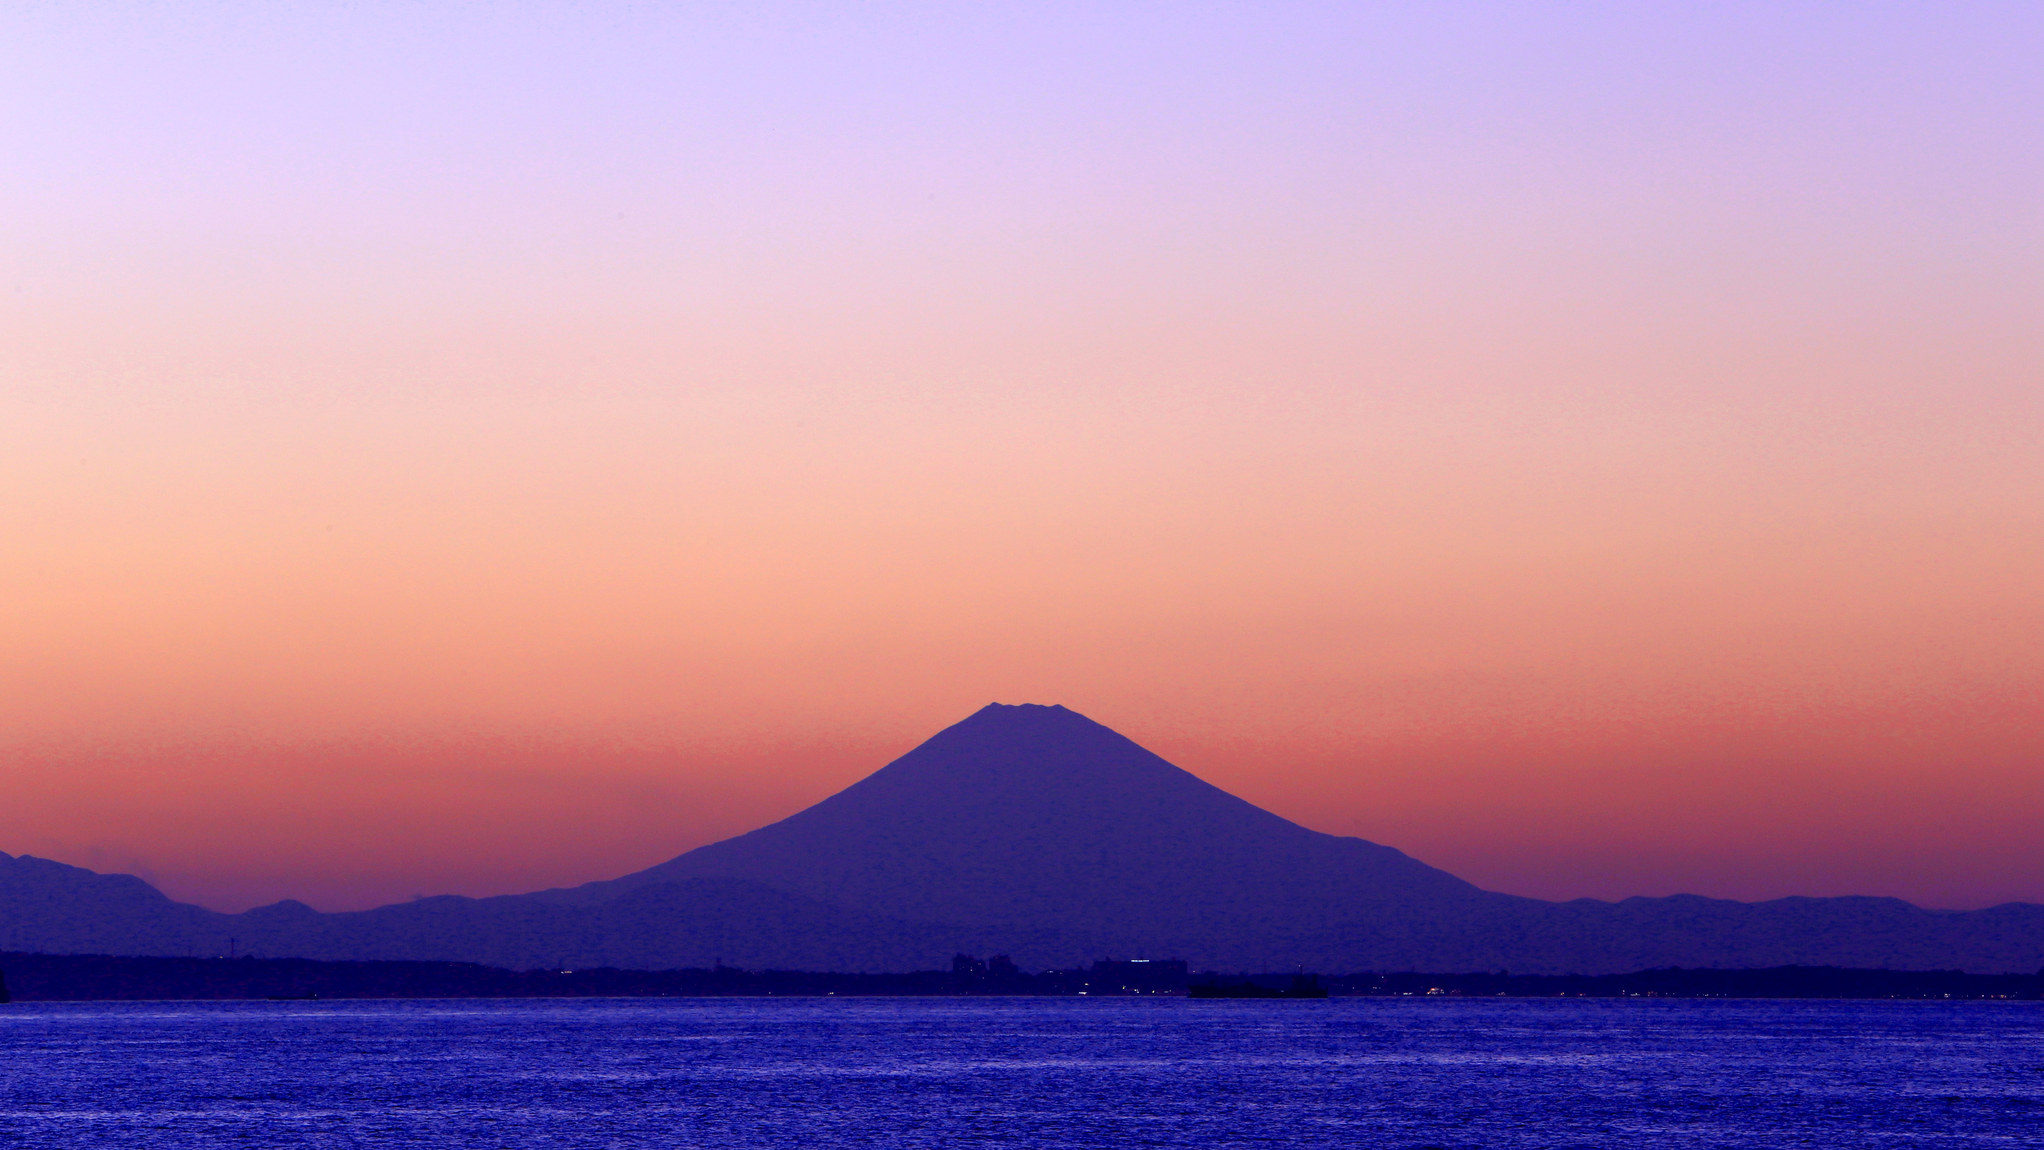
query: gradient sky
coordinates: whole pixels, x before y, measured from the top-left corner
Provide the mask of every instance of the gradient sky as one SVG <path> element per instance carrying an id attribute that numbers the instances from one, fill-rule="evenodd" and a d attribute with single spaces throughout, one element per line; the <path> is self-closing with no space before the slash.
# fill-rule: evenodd
<path id="1" fill-rule="evenodd" d="M 791 812 L 851 782 L 988 701 L 1068 704 L 1217 784 L 1314 828 L 1384 841 L 1491 888 L 1539 896 L 1893 894 L 1941 907 L 2044 899 L 2044 45 L 2036 4 L 1751 4 L 509 5 L 9 4 L 0 41 L 0 850 L 143 874 L 176 896 L 231 910 L 290 896 L 336 910 L 436 892 L 499 893 L 614 876 Z"/>

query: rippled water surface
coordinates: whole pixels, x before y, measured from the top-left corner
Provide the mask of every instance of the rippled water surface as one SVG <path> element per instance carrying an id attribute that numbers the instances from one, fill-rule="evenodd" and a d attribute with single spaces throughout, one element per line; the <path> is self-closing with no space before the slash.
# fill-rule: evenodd
<path id="1" fill-rule="evenodd" d="M 1304 1002 L 1042 999 L 702 999 L 443 1002 L 20 1004 L 0 1008 L 0 1145 L 48 1147 L 487 1147 L 846 1146 L 1491 1147 L 2044 1146 L 2044 1007 L 2027 1003 L 1375 1000 Z"/>

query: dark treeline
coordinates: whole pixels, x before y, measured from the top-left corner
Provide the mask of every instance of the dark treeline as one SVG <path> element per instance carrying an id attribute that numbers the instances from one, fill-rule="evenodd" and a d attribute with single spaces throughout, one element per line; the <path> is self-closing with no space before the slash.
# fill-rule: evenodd
<path id="1" fill-rule="evenodd" d="M 985 961 L 959 955 L 951 970 L 885 974 L 848 974 L 737 969 L 516 971 L 467 963 L 404 961 L 331 962 L 282 958 L 163 958 L 0 953 L 0 1001 L 44 1001 L 771 996 L 1090 995 L 1183 995 L 1189 982 L 1252 982 L 1278 990 L 1293 984 L 1298 972 L 1254 975 L 1191 974 L 1183 961 L 1103 961 L 1081 969 L 1028 973 L 999 956 Z M 1794 966 L 1753 970 L 1662 969 L 1607 976 L 1475 974 L 1363 973 L 1322 979 L 1334 996 L 1641 997 L 1935 999 L 2044 999 L 2044 971 L 2027 975 L 1982 975 L 1948 971 L 1897 971 Z"/>
<path id="2" fill-rule="evenodd" d="M 599 968 L 517 971 L 469 963 L 426 961 L 320 961 L 294 958 L 138 957 L 0 952 L 0 974 L 17 1002 L 155 1000 L 751 996 L 861 996 L 1165 994 L 1183 991 L 1188 979 L 1184 962 L 1099 962 L 1085 969 L 1024 973 L 1002 955 L 986 961 L 960 955 L 951 970 L 882 974 L 859 974 L 717 968 L 650 971 Z"/>
<path id="3" fill-rule="evenodd" d="M 1570 997 L 1653 997 L 1923 999 L 2044 999 L 2044 970 L 2031 974 L 1971 974 L 1955 971 L 1904 971 L 1803 966 L 1758 969 L 1659 969 L 1605 976 L 1562 976 L 1512 975 L 1504 972 L 1449 975 L 1410 973 L 1352 975 L 1331 980 L 1332 993 L 1339 995 Z"/>

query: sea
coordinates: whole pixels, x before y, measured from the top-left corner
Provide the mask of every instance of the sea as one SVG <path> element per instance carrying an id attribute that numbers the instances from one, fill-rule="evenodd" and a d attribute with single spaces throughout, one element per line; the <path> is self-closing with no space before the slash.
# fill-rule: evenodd
<path id="1" fill-rule="evenodd" d="M 1172 998 L 809 998 L 16 1004 L 0 1007 L 0 1147 L 238 1147 L 1471 1147 L 2044 1147 L 2044 1003 L 2009 1002 L 1462 999 L 1444 997 L 1205 1002 Z"/>

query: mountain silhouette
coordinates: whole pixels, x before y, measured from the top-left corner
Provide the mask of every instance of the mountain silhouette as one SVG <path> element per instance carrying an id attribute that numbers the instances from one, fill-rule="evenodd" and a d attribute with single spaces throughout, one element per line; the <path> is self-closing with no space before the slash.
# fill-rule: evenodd
<path id="1" fill-rule="evenodd" d="M 1184 949 L 1222 922 L 1244 927 L 1279 921 L 1327 921 L 1386 904 L 1406 907 L 1485 898 L 1484 891 L 1387 846 L 1310 831 L 1212 786 L 1106 727 L 1060 706 L 992 704 L 840 793 L 778 823 L 694 851 L 635 875 L 578 888 L 584 900 L 681 878 L 736 878 L 885 916 L 1022 928 L 1054 921 L 1060 929 L 1128 937 L 1147 950 Z"/>
<path id="2" fill-rule="evenodd" d="M 229 945 L 274 957 L 456 959 L 533 969 L 563 963 L 661 969 L 714 963 L 848 972 L 937 967 L 957 951 L 1010 953 L 1028 966 L 1071 965 L 1111 955 L 1177 956 L 1216 969 L 1477 970 L 1596 974 L 1666 966 L 1756 967 L 1792 964 L 2026 972 L 2044 964 L 2044 908 L 2021 903 L 1974 912 L 1935 912 L 1885 898 L 1787 899 L 1755 904 L 1690 897 L 1554 903 L 1488 892 L 1383 845 L 1312 831 L 1221 791 L 1099 724 L 1061 706 L 989 705 L 856 784 L 784 820 L 620 878 L 531 894 L 481 899 L 441 896 L 359 912 L 324 915 L 291 901 L 230 916 L 171 901 L 140 880 L 0 854 L 0 949 L 129 954 L 224 953 Z"/>

